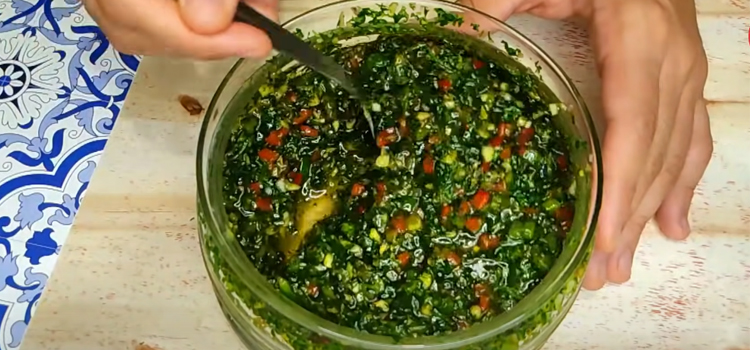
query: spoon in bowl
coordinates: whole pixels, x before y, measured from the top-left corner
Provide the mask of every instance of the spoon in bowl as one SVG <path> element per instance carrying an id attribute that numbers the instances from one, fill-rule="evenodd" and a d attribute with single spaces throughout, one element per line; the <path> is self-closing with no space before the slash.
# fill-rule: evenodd
<path id="1" fill-rule="evenodd" d="M 253 26 L 262 30 L 268 35 L 274 48 L 279 51 L 287 54 L 301 63 L 311 68 L 334 81 L 345 90 L 353 97 L 358 99 L 364 101 L 362 93 L 352 84 L 343 67 L 332 59 L 312 47 L 307 43 L 292 33 L 246 4 L 242 0 L 238 4 L 235 16 L 233 21 L 244 23 Z M 367 109 L 363 107 L 365 118 L 373 137 L 376 138 L 373 121 Z"/>

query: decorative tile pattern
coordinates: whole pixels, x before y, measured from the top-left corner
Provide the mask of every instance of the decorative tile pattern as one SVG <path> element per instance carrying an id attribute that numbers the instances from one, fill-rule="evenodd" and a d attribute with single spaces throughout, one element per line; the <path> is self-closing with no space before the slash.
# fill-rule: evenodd
<path id="1" fill-rule="evenodd" d="M 52 271 L 110 132 L 114 124 L 140 61 L 139 57 L 120 54 L 112 49 L 100 30 L 84 11 L 80 0 L 0 0 L 0 247 L 0 350 L 18 348 L 37 303 Z"/>

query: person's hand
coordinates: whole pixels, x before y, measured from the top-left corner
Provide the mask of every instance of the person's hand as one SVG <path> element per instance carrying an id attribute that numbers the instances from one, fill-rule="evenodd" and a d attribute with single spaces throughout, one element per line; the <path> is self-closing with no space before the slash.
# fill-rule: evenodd
<path id="1" fill-rule="evenodd" d="M 229 57 L 263 57 L 271 51 L 271 44 L 264 32 L 251 26 L 232 21 L 239 0 L 83 0 L 84 6 L 100 27 L 113 46 L 121 52 L 131 54 L 171 56 L 205 59 L 217 59 Z M 245 0 L 247 4 L 275 21 L 278 15 L 277 0 Z"/>
<path id="2" fill-rule="evenodd" d="M 504 20 L 514 13 L 527 12 L 541 17 L 559 19 L 573 17 L 585 19 L 588 26 L 601 77 L 604 115 L 607 124 L 603 148 L 603 200 L 597 231 L 595 248 L 583 285 L 588 289 L 600 289 L 606 282 L 621 283 L 629 281 L 634 253 L 647 221 L 654 217 L 664 235 L 672 239 L 685 239 L 690 232 L 688 213 L 694 191 L 710 160 L 713 145 L 703 91 L 707 75 L 707 61 L 697 26 L 694 1 L 687 0 L 463 0 L 465 4 Z"/>

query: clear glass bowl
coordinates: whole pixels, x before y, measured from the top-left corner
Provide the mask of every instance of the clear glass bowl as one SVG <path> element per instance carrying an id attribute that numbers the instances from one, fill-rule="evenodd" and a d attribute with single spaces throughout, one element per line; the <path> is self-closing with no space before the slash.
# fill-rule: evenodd
<path id="1" fill-rule="evenodd" d="M 574 222 L 565 242 L 563 252 L 545 279 L 513 309 L 486 322 L 445 335 L 404 339 L 397 342 L 389 337 L 368 334 L 337 325 L 318 317 L 280 295 L 252 265 L 229 228 L 223 203 L 222 182 L 223 156 L 231 129 L 253 90 L 248 88 L 249 79 L 264 63 L 259 60 L 238 60 L 218 88 L 208 108 L 199 137 L 197 161 L 197 193 L 200 242 L 205 263 L 220 305 L 238 335 L 249 349 L 420 349 L 427 350 L 450 349 L 539 349 L 562 321 L 577 296 L 593 245 L 594 230 L 601 200 L 601 162 L 600 149 L 594 125 L 584 102 L 571 81 L 555 62 L 527 38 L 509 26 L 478 11 L 456 4 L 439 1 L 421 0 L 417 1 L 396 1 L 396 5 L 410 12 L 438 8 L 472 17 L 485 25 L 490 24 L 499 28 L 489 36 L 483 36 L 483 40 L 500 48 L 504 41 L 524 54 L 518 61 L 533 70 L 538 66 L 545 84 L 567 108 L 566 120 L 559 125 L 588 145 L 571 156 L 571 164 L 578 172 L 576 191 L 577 198 Z M 342 18 L 347 19 L 354 15 L 353 8 L 371 7 L 383 4 L 383 0 L 358 0 L 332 3 L 300 15 L 283 24 L 287 29 L 320 32 L 336 28 Z"/>

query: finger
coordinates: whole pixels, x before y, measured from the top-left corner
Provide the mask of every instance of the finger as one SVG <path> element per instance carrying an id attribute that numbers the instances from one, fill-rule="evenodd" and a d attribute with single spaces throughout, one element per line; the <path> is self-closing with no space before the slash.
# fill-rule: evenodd
<path id="1" fill-rule="evenodd" d="M 207 35 L 220 33 L 228 28 L 232 23 L 237 6 L 239 0 L 179 0 L 179 4 L 180 14 L 186 26 L 195 33 Z"/>
<path id="2" fill-rule="evenodd" d="M 141 24 L 145 31 L 156 37 L 155 42 L 163 43 L 164 49 L 171 54 L 206 59 L 215 59 L 234 56 L 249 57 L 263 57 L 271 51 L 271 42 L 262 30 L 240 23 L 231 23 L 227 29 L 220 33 L 212 35 L 204 35 L 193 32 L 183 23 L 177 3 L 170 0 L 160 0 L 158 1 L 150 1 L 151 7 L 147 9 L 139 9 L 135 11 L 144 11 L 143 16 L 150 16 L 154 13 L 159 13 L 159 21 L 145 21 Z"/>
<path id="3" fill-rule="evenodd" d="M 279 16 L 278 0 L 244 0 L 246 3 L 268 18 L 278 22 Z"/>
<path id="4" fill-rule="evenodd" d="M 502 21 L 507 20 L 515 11 L 523 1 L 521 0 L 506 0 L 502 1 L 492 0 L 461 0 L 460 4 L 480 11 Z M 493 31 L 498 29 L 498 25 L 493 21 L 486 18 L 487 16 L 479 15 L 470 11 L 464 15 L 464 24 L 469 25 L 475 24 L 479 25 L 479 29 L 485 31 Z"/>
<path id="5" fill-rule="evenodd" d="M 651 148 L 656 150 L 651 152 L 652 156 L 650 160 L 658 159 L 658 163 L 653 163 L 649 166 L 656 167 L 658 172 L 652 179 L 650 174 L 641 177 L 641 181 L 646 177 L 650 182 L 645 186 L 647 189 L 642 199 L 634 198 L 635 212 L 626 223 L 622 233 L 622 240 L 617 250 L 608 263 L 607 274 L 610 281 L 614 283 L 624 283 L 630 279 L 633 257 L 646 224 L 652 218 L 669 191 L 673 188 L 681 170 L 683 169 L 693 130 L 696 93 L 694 88 L 678 89 L 682 96 L 673 100 L 679 100 L 679 106 L 674 115 L 668 115 L 676 111 L 661 109 L 667 115 L 659 114 L 660 124 L 671 126 L 672 130 L 657 130 L 662 135 L 655 135 L 655 140 Z M 667 139 L 668 144 L 658 146 L 654 144 Z M 671 103 L 668 97 L 666 103 Z M 658 151 L 665 148 L 665 152 Z"/>
<path id="6" fill-rule="evenodd" d="M 709 163 L 713 150 L 713 143 L 710 129 L 709 116 L 705 103 L 701 98 L 696 105 L 692 137 L 685 164 L 679 177 L 674 187 L 669 193 L 659 208 L 656 214 L 656 220 L 660 229 L 667 237 L 678 240 L 686 238 L 690 231 L 688 216 L 690 206 L 695 190 Z"/>
<path id="7" fill-rule="evenodd" d="M 606 275 L 606 264 L 610 254 L 595 250 L 592 254 L 584 277 L 583 286 L 585 289 L 592 290 L 597 290 L 603 287 L 607 280 Z"/>
<path id="8" fill-rule="evenodd" d="M 619 50 L 604 54 L 601 62 L 603 107 L 607 125 L 603 146 L 603 197 L 596 239 L 596 248 L 607 253 L 613 253 L 619 242 L 623 228 L 632 212 L 632 201 L 634 192 L 648 153 L 658 112 L 660 59 L 655 58 L 643 50 L 631 49 L 631 44 L 616 45 Z M 639 67 L 639 70 L 626 70 L 621 67 Z"/>

